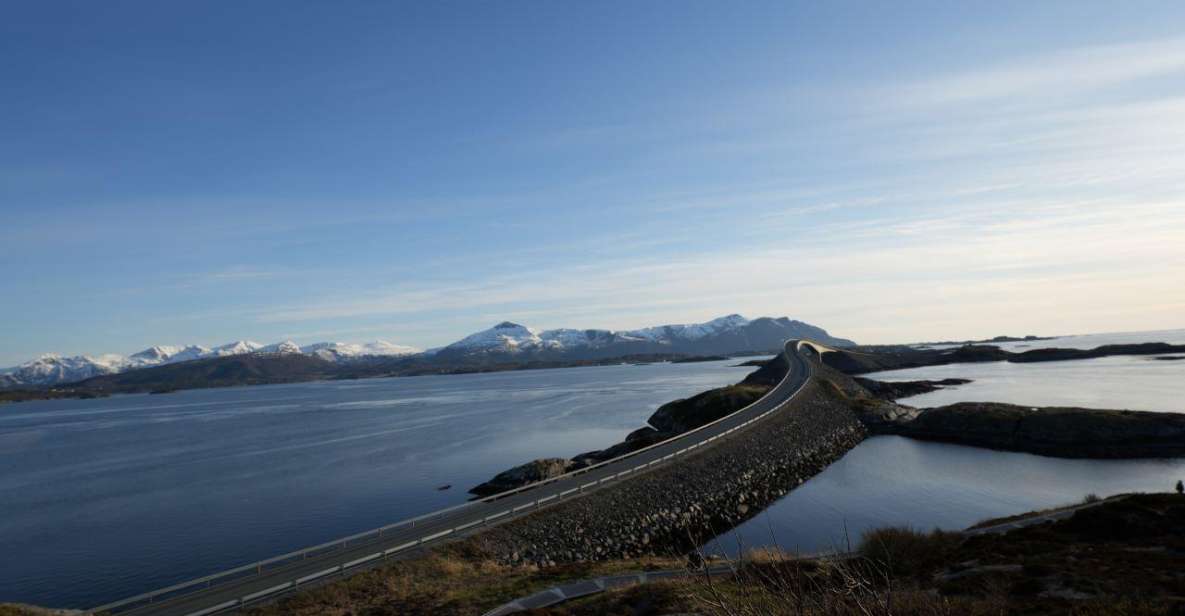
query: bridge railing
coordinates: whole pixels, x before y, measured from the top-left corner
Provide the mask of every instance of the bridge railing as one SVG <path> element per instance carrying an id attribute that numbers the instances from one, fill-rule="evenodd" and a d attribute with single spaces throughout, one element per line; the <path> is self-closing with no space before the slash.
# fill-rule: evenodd
<path id="1" fill-rule="evenodd" d="M 215 585 L 242 580 L 314 556 L 380 540 L 391 531 L 441 520 L 479 504 L 496 502 L 511 496 L 588 473 L 611 464 L 615 464 L 699 433 L 768 402 L 788 386 L 794 373 L 793 362 L 798 361 L 808 374 L 802 385 L 808 381 L 811 369 L 809 363 L 801 360 L 787 341 L 784 351 L 789 365 L 781 381 L 763 397 L 728 415 L 668 439 L 586 467 L 524 486 L 396 522 L 377 528 L 151 591 L 92 608 L 91 613 L 115 613 L 210 588 Z M 210 608 L 190 613 L 185 616 L 202 616 L 259 601 L 272 595 L 357 568 L 370 565 L 375 561 L 495 521 L 502 522 L 508 516 L 513 517 L 566 498 L 654 467 L 686 454 L 759 421 L 791 402 L 801 390 L 802 386 L 784 400 L 756 416 L 721 433 L 662 457 L 570 489 L 543 497 L 462 525 L 446 528 L 394 547 L 280 584 Z"/>

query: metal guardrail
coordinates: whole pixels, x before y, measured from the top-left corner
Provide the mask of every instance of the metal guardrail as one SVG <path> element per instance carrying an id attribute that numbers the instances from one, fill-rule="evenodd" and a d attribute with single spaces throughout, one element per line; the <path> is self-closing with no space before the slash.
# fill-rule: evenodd
<path id="1" fill-rule="evenodd" d="M 266 568 L 305 559 L 309 556 L 335 549 L 344 549 L 364 539 L 379 540 L 387 532 L 397 528 L 410 527 L 483 503 L 492 503 L 510 496 L 589 472 L 688 437 L 719 424 L 762 403 L 788 383 L 794 371 L 790 366 L 780 382 L 763 397 L 724 417 L 671 438 L 599 463 L 535 483 L 418 516 L 335 540 L 180 583 L 92 608 L 91 613 L 114 613 L 166 598 L 174 598 L 213 587 L 216 581 L 231 582 L 262 574 Z M 660 458 L 556 494 L 551 495 L 454 527 L 314 573 L 201 610 L 185 614 L 185 616 L 205 616 L 236 607 L 240 607 L 335 574 L 339 574 L 461 531 L 530 509 L 538 509 L 545 502 L 576 494 L 671 460 L 759 421 L 789 404 L 807 384 L 812 373 L 810 364 L 798 357 L 797 350 L 807 343 L 818 350 L 827 348 L 812 341 L 787 341 L 783 351 L 789 361 L 799 361 L 808 373 L 801 385 L 783 401 L 763 413 L 725 431 Z M 791 342 L 795 344 L 795 353 L 790 351 Z"/>

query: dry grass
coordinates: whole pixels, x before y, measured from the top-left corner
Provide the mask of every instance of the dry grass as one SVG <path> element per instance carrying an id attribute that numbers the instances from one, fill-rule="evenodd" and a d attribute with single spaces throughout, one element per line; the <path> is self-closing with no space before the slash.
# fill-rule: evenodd
<path id="1" fill-rule="evenodd" d="M 964 539 L 961 534 L 935 530 L 927 534 L 907 527 L 886 527 L 868 531 L 864 534 L 857 550 L 862 558 L 887 574 L 898 577 L 925 578 L 940 570 L 956 551 Z"/>
<path id="2" fill-rule="evenodd" d="M 969 527 L 969 529 L 976 529 L 988 527 L 1058 512 L 1079 507 L 1085 504 L 1092 504 L 1106 500 L 1107 501 L 1124 498 L 1128 494 L 1123 494 L 1111 496 L 1104 499 L 1092 493 L 1085 495 L 1080 502 L 1057 506 L 1044 509 L 1031 511 L 1020 514 L 982 520 Z"/>
<path id="3" fill-rule="evenodd" d="M 563 565 L 543 569 L 533 566 L 512 566 L 499 564 L 467 542 L 442 547 L 421 558 L 400 561 L 302 592 L 274 603 L 252 609 L 248 613 L 258 616 L 286 615 L 307 616 L 466 615 L 479 614 L 498 605 L 564 582 L 630 571 L 678 568 L 681 562 L 669 559 L 643 558 L 625 561 Z"/>

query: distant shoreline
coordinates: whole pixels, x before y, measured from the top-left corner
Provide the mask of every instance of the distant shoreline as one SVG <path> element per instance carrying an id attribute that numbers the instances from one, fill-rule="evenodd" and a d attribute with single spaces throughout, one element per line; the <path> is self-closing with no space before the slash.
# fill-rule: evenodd
<path id="1" fill-rule="evenodd" d="M 0 390 L 0 404 L 39 400 L 96 398 L 119 394 L 153 393 L 164 394 L 185 390 L 257 385 L 415 376 L 472 374 L 598 366 L 717 361 L 775 353 L 756 351 L 745 351 L 726 355 L 704 356 L 680 354 L 646 354 L 589 360 L 446 364 L 384 363 L 369 365 L 339 365 L 306 356 L 276 355 L 249 355 L 197 360 L 96 377 L 63 387 Z M 939 365 L 1001 361 L 1028 363 L 1075 360 L 1127 355 L 1156 356 L 1150 359 L 1170 359 L 1172 354 L 1185 353 L 1185 346 L 1159 342 L 1135 344 L 1106 345 L 1090 349 L 1044 348 L 1013 352 L 991 345 L 966 345 L 951 349 L 923 349 L 900 347 L 870 353 L 842 350 L 824 356 L 828 365 L 852 375 L 899 369 Z M 761 362 L 746 361 L 739 366 L 750 366 Z"/>
<path id="2" fill-rule="evenodd" d="M 337 375 L 329 372 L 310 378 L 266 380 L 239 382 L 211 382 L 200 385 L 178 385 L 155 381 L 123 387 L 99 388 L 87 384 L 99 380 L 163 368 L 174 368 L 193 363 L 218 361 L 214 360 L 200 360 L 93 378 L 73 384 L 42 389 L 27 388 L 0 389 L 0 405 L 23 402 L 65 399 L 94 399 L 120 395 L 152 394 L 165 395 L 182 391 L 201 389 L 217 389 L 263 385 L 363 380 L 368 379 L 459 375 L 607 366 L 640 366 L 665 363 L 676 364 L 721 361 L 758 355 L 775 354 L 753 351 L 747 351 L 725 356 L 700 356 L 675 354 L 628 356 L 598 360 L 547 361 L 495 364 L 484 366 L 462 366 L 412 369 L 405 371 L 367 374 L 359 370 L 350 370 L 348 366 L 343 366 Z M 229 363 L 238 357 L 228 357 L 217 363 Z"/>

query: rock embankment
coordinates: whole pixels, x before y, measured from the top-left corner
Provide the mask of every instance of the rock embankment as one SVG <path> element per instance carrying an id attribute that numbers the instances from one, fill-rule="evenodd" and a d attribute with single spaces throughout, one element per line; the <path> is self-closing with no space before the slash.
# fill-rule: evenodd
<path id="1" fill-rule="evenodd" d="M 560 458 L 545 458 L 535 460 L 500 473 L 490 480 L 471 489 L 470 493 L 480 496 L 487 496 L 513 489 L 520 486 L 548 479 L 562 475 L 572 469 L 574 465 L 573 461 Z"/>
<path id="2" fill-rule="evenodd" d="M 1136 458 L 1185 456 L 1185 414 L 1055 407 L 1038 408 L 996 403 L 961 403 L 906 413 L 896 418 L 883 418 L 878 422 L 865 422 L 877 433 L 891 434 L 998 449 L 1072 458 Z"/>
<path id="3" fill-rule="evenodd" d="M 866 432 L 836 387 L 814 379 L 790 406 L 758 423 L 672 465 L 663 466 L 623 483 L 613 484 L 578 499 L 555 506 L 492 529 L 474 539 L 503 562 L 545 564 L 626 558 L 642 555 L 664 555 L 682 552 L 750 517 L 835 461 L 864 438 Z"/>

